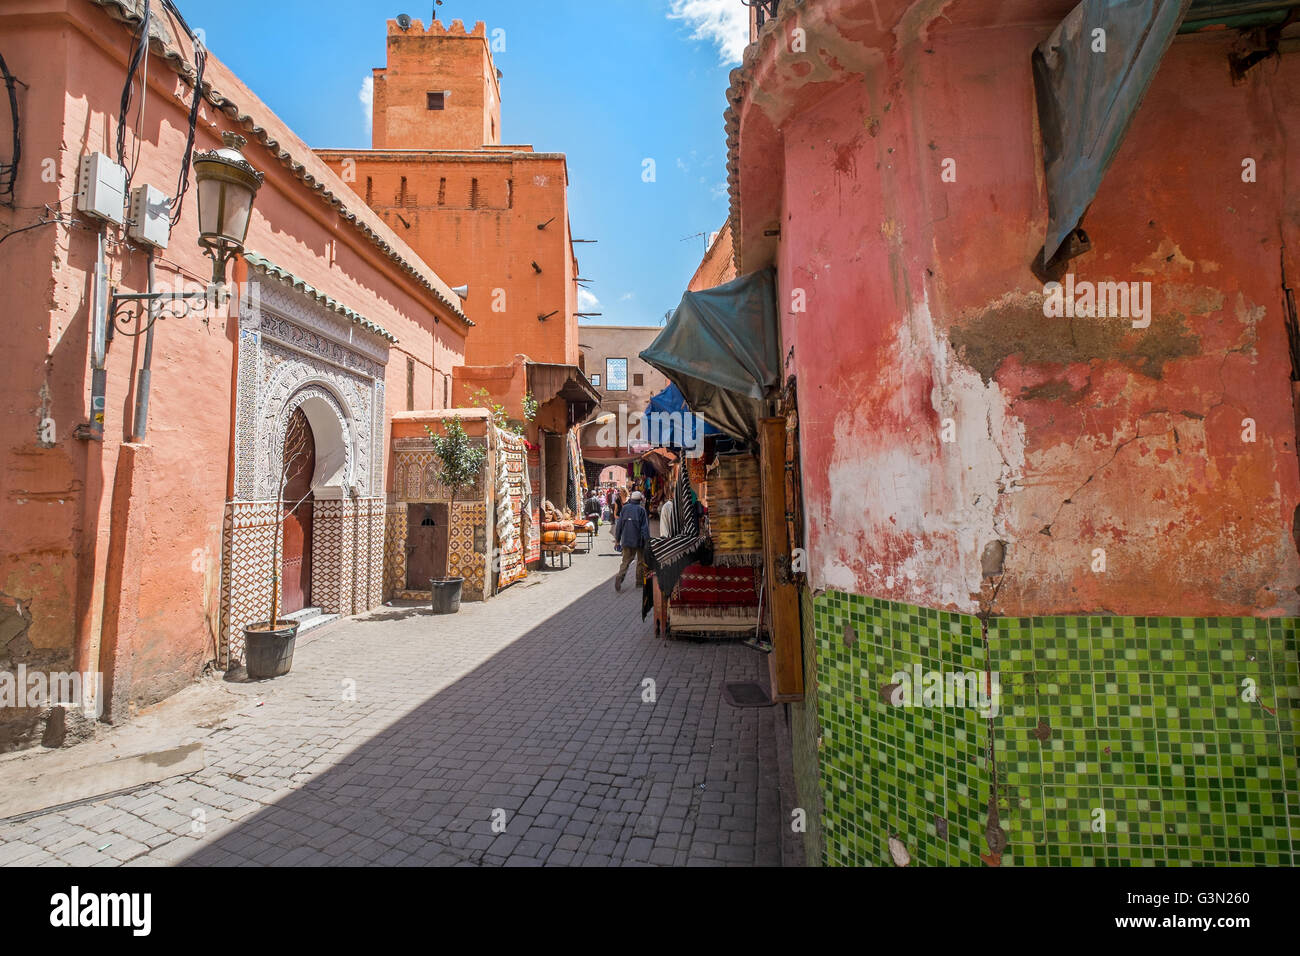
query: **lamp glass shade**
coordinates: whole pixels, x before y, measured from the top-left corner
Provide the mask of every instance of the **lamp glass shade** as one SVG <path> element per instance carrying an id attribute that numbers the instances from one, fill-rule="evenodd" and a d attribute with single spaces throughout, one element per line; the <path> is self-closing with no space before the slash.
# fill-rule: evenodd
<path id="1" fill-rule="evenodd" d="M 217 237 L 221 231 L 221 194 L 223 190 L 223 184 L 217 181 L 200 178 L 197 183 L 197 194 L 200 235 L 207 237 Z"/>
<path id="2" fill-rule="evenodd" d="M 233 246 L 241 250 L 247 235 L 254 197 L 263 179 L 262 174 L 251 166 L 238 150 L 244 141 L 235 134 L 225 134 L 226 146 L 220 150 L 196 155 L 193 163 L 197 189 L 200 238 L 202 242 Z"/>

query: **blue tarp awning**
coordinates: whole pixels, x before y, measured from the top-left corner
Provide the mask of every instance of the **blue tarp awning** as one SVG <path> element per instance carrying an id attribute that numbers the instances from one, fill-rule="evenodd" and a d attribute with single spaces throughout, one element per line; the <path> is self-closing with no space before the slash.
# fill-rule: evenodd
<path id="1" fill-rule="evenodd" d="M 694 447 L 701 436 L 725 434 L 721 430 L 698 416 L 694 416 L 678 386 L 670 383 L 666 388 L 651 398 L 646 408 L 647 426 L 655 432 L 653 442 L 672 447 Z"/>

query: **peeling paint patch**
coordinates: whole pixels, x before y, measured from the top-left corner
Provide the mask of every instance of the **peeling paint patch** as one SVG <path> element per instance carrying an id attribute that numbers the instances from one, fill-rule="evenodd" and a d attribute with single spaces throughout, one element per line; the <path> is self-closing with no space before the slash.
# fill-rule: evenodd
<path id="1" fill-rule="evenodd" d="M 970 595 L 979 591 L 984 576 L 980 557 L 990 540 L 1007 540 L 1004 496 L 1018 489 L 1025 467 L 1025 426 L 1008 411 L 1009 400 L 997 383 L 982 381 L 975 372 L 958 361 L 946 339 L 936 332 L 927 302 L 914 306 L 899 324 L 894 341 L 882 344 L 894 365 L 885 382 L 872 373 L 852 382 L 842 392 L 850 402 L 837 414 L 832 429 L 835 444 L 828 471 L 830 498 L 825 520 L 826 556 L 817 578 L 832 587 L 860 586 L 865 580 L 874 593 L 886 593 L 903 580 L 909 583 L 909 599 L 968 609 L 976 607 Z M 954 421 L 952 443 L 940 442 L 938 425 L 944 418 Z M 860 528 L 866 515 L 868 533 L 849 537 L 840 529 Z"/>
<path id="2" fill-rule="evenodd" d="M 1025 366 L 1044 365 L 1067 366 L 1095 361 L 1115 361 L 1148 378 L 1162 379 L 1166 362 L 1200 354 L 1200 338 L 1187 330 L 1180 313 L 1163 311 L 1153 317 L 1150 328 L 1134 329 L 1126 318 L 1049 318 L 1043 315 L 1043 297 L 1037 293 L 1011 293 L 950 328 L 948 337 L 961 360 L 979 373 L 985 384 L 993 381 L 1004 360 L 1016 355 Z"/>

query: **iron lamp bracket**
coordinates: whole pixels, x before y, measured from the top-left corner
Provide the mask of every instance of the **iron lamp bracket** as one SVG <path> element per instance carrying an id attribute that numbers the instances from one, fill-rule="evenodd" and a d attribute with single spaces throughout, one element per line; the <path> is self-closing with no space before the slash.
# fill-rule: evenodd
<path id="1" fill-rule="evenodd" d="M 180 292 L 110 293 L 109 313 L 113 322 L 120 323 L 120 333 L 133 336 L 146 332 L 158 319 L 175 318 L 185 318 L 191 314 L 218 308 L 229 300 L 230 294 L 223 284 L 214 284 L 202 291 Z M 147 315 L 148 321 L 144 327 L 132 332 L 126 330 Z"/>

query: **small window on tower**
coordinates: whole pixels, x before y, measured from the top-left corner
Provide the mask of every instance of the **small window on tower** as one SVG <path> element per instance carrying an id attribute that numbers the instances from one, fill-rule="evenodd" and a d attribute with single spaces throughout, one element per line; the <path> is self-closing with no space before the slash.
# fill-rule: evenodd
<path id="1" fill-rule="evenodd" d="M 445 92 L 441 91 L 431 91 L 427 93 L 427 110 L 445 110 Z"/>

